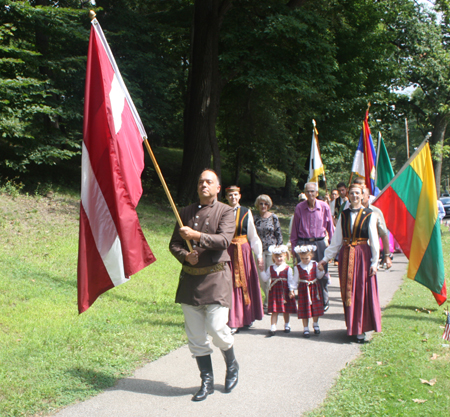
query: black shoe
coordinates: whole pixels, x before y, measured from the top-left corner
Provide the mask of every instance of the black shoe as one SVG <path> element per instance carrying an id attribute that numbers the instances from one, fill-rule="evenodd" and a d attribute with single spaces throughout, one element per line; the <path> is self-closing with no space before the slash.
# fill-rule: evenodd
<path id="1" fill-rule="evenodd" d="M 192 398 L 192 401 L 201 401 L 206 400 L 207 396 L 214 393 L 214 382 L 212 366 L 211 358 L 210 355 L 196 357 L 197 363 L 199 368 L 202 381 L 200 389 L 197 392 Z"/>
<path id="2" fill-rule="evenodd" d="M 233 345 L 231 348 L 225 351 L 221 350 L 224 357 L 227 368 L 226 372 L 225 385 L 225 393 L 231 392 L 233 388 L 237 385 L 238 381 L 238 376 L 239 366 L 234 354 L 234 350 Z"/>
<path id="3" fill-rule="evenodd" d="M 321 333 L 320 328 L 316 327 L 314 327 L 314 333 L 316 334 L 320 334 Z"/>
<path id="4" fill-rule="evenodd" d="M 267 333 L 267 337 L 271 337 L 276 335 L 276 331 L 269 330 L 268 335 Z"/>
<path id="5" fill-rule="evenodd" d="M 328 311 L 329 307 L 329 304 L 326 304 L 324 307 L 324 312 Z"/>
<path id="6" fill-rule="evenodd" d="M 284 333 L 290 333 L 291 332 L 291 328 L 289 327 L 284 329 Z"/>
<path id="7" fill-rule="evenodd" d="M 356 343 L 361 344 L 365 344 L 366 342 L 365 337 L 364 339 L 356 338 Z"/>
<path id="8" fill-rule="evenodd" d="M 306 338 L 310 338 L 310 332 L 308 331 L 304 331 L 303 334 L 304 337 Z"/>

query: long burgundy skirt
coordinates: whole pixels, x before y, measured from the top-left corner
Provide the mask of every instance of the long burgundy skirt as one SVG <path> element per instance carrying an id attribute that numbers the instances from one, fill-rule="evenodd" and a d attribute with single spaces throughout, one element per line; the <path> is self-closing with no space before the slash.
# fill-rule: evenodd
<path id="1" fill-rule="evenodd" d="M 372 253 L 368 244 L 355 246 L 355 255 L 351 301 L 351 306 L 344 306 L 345 318 L 348 335 L 354 335 L 361 334 L 367 331 L 375 330 L 377 332 L 381 332 L 381 311 L 379 301 L 376 275 L 369 278 Z M 344 247 L 342 247 L 339 254 L 339 273 L 340 281 L 343 274 L 347 274 L 347 270 L 344 271 L 343 262 L 340 261 L 344 259 Z"/>
<path id="2" fill-rule="evenodd" d="M 233 285 L 232 306 L 229 313 L 229 319 L 228 326 L 231 328 L 239 328 L 245 325 L 249 325 L 256 320 L 262 320 L 264 314 L 259 281 L 258 273 L 255 261 L 252 254 L 250 244 L 247 242 L 241 246 L 244 264 L 248 293 L 250 300 L 250 304 L 245 306 L 244 299 L 243 289 L 234 285 L 234 272 L 233 268 L 234 256 L 234 251 L 235 245 L 231 244 L 228 249 L 229 254 L 231 259 L 230 266 L 233 278 Z"/>

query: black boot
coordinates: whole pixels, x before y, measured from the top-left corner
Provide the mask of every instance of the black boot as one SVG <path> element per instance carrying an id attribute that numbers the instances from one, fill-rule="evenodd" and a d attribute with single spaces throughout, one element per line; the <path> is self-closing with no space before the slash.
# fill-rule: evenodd
<path id="1" fill-rule="evenodd" d="M 227 367 L 225 383 L 225 392 L 228 393 L 237 385 L 238 381 L 238 376 L 239 366 L 234 354 L 234 350 L 232 346 L 231 348 L 225 351 L 221 350 L 224 357 Z"/>
<path id="2" fill-rule="evenodd" d="M 201 380 L 202 378 L 201 386 L 197 393 L 192 397 L 192 401 L 202 401 L 206 399 L 208 395 L 214 393 L 214 381 L 213 374 L 211 356 L 207 355 L 203 356 L 196 357 L 197 362 L 200 372 Z"/>

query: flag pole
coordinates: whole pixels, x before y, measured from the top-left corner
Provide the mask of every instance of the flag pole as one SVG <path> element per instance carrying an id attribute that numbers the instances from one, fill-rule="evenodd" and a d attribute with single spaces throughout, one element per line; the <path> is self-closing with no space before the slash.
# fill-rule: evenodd
<path id="1" fill-rule="evenodd" d="M 316 122 L 313 118 L 312 120 L 314 135 L 316 142 L 320 158 L 323 166 L 323 162 L 321 155 L 319 143 L 318 138 L 318 131 L 316 127 Z M 325 168 L 323 167 L 323 177 L 325 185 L 325 189 L 326 193 L 328 193 L 327 186 L 327 184 L 325 172 Z"/>
<path id="2" fill-rule="evenodd" d="M 148 141 L 147 137 L 144 137 L 144 143 L 152 161 L 159 178 L 163 186 L 165 192 L 173 211 L 178 223 L 180 227 L 183 227 L 183 223 L 177 209 L 170 192 L 157 162 L 153 152 Z M 190 241 L 186 240 L 187 245 L 190 251 L 190 252 L 194 252 Z"/>
<path id="3" fill-rule="evenodd" d="M 406 117 L 405 119 L 405 126 L 406 138 L 407 156 L 408 160 L 410 158 L 409 143 L 409 135 L 408 122 Z"/>
<path id="4" fill-rule="evenodd" d="M 376 164 L 375 173 L 375 186 L 376 188 L 378 173 L 378 167 L 380 150 L 381 140 L 381 132 L 379 131 L 378 133 L 377 148 Z"/>

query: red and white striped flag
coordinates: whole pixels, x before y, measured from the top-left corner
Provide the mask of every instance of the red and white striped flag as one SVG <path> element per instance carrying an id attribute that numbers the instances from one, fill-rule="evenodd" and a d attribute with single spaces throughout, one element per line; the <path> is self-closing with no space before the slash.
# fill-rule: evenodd
<path id="1" fill-rule="evenodd" d="M 447 318 L 445 328 L 442 337 L 444 339 L 450 341 L 450 314 L 448 311 L 447 313 Z"/>
<path id="2" fill-rule="evenodd" d="M 86 311 L 102 293 L 118 285 L 128 281 L 130 277 L 156 260 L 143 235 L 135 209 L 142 194 L 141 176 L 144 166 L 143 139 L 146 135 L 141 121 L 118 69 L 114 58 L 98 22 L 95 18 L 92 22 L 88 54 L 86 79 L 82 159 L 82 176 L 78 265 L 78 307 L 79 313 Z"/>

